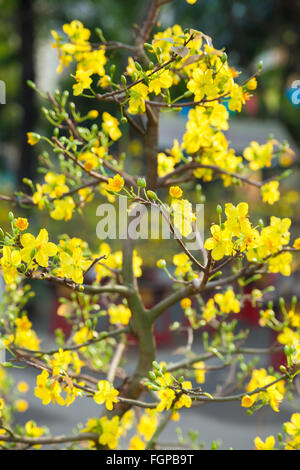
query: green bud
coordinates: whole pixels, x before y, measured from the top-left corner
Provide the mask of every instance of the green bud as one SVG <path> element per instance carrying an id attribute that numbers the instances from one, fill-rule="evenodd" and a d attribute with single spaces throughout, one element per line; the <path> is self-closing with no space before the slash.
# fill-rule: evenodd
<path id="1" fill-rule="evenodd" d="M 216 208 L 217 213 L 220 214 L 222 213 L 222 208 L 220 204 L 218 204 Z"/>
<path id="2" fill-rule="evenodd" d="M 158 268 L 161 269 L 165 269 L 166 267 L 166 261 L 163 259 L 161 259 L 156 262 L 158 263 L 156 263 Z"/>
<path id="3" fill-rule="evenodd" d="M 144 43 L 144 45 L 145 49 L 149 51 L 149 52 L 153 52 L 153 48 L 152 44 L 148 43 Z"/>
<path id="4" fill-rule="evenodd" d="M 154 372 L 153 371 L 149 371 L 149 376 L 152 380 L 156 380 L 156 376 Z"/>
<path id="5" fill-rule="evenodd" d="M 154 64 L 151 60 L 148 65 L 148 69 L 151 70 L 153 70 L 154 66 Z"/>
<path id="6" fill-rule="evenodd" d="M 264 226 L 264 221 L 261 219 L 259 219 L 258 224 L 262 229 Z"/>
<path id="7" fill-rule="evenodd" d="M 157 370 L 160 370 L 160 367 L 158 363 L 156 362 L 158 361 L 153 361 L 152 363 L 153 367 Z"/>
<path id="8" fill-rule="evenodd" d="M 121 77 L 121 82 L 124 84 L 122 85 L 127 85 L 127 80 L 125 76 L 125 75 L 122 74 Z"/>
<path id="9" fill-rule="evenodd" d="M 140 187 L 145 188 L 146 186 L 146 182 L 145 178 L 141 177 L 139 177 L 137 181 L 137 185 Z"/>
<path id="10" fill-rule="evenodd" d="M 192 96 L 192 92 L 188 90 L 189 91 L 186 91 L 183 95 L 184 98 L 188 98 L 188 97 Z"/>
<path id="11" fill-rule="evenodd" d="M 13 221 L 14 220 L 14 216 L 13 212 L 10 211 L 8 214 L 8 217 L 10 221 Z"/>
<path id="12" fill-rule="evenodd" d="M 221 57 L 222 64 L 223 63 L 225 63 L 226 62 L 228 57 L 226 53 L 224 51 Z"/>
<path id="13" fill-rule="evenodd" d="M 143 70 L 141 64 L 140 66 L 139 62 L 135 61 L 134 63 L 136 68 L 138 71 L 142 71 Z"/>
<path id="14" fill-rule="evenodd" d="M 148 189 L 147 194 L 150 199 L 157 200 L 158 198 L 155 192 L 154 192 L 150 190 L 149 191 Z"/>
<path id="15" fill-rule="evenodd" d="M 97 27 L 95 30 L 96 33 L 99 37 L 101 41 L 102 42 L 106 42 L 104 37 L 103 32 L 101 28 Z"/>
<path id="16" fill-rule="evenodd" d="M 284 298 L 280 297 L 279 300 L 279 304 L 281 309 L 284 309 L 285 307 L 285 302 Z"/>
<path id="17" fill-rule="evenodd" d="M 261 71 L 263 67 L 263 62 L 261 59 L 258 64 L 258 70 Z"/>
<path id="18" fill-rule="evenodd" d="M 28 81 L 26 82 L 28 86 L 34 90 L 36 90 L 36 88 L 37 88 L 35 83 L 30 80 L 26 80 Z"/>
<path id="19" fill-rule="evenodd" d="M 12 363 L 10 362 L 5 362 L 1 363 L 1 366 L 8 368 L 12 368 L 14 367 Z"/>

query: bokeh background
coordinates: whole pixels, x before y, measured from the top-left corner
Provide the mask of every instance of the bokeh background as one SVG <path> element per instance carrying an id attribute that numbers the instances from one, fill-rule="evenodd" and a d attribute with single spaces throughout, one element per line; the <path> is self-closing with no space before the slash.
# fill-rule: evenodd
<path id="1" fill-rule="evenodd" d="M 256 71 L 258 62 L 263 60 L 263 69 L 258 81 L 258 88 L 241 113 L 231 113 L 228 135 L 232 147 L 239 153 L 254 139 L 263 144 L 271 134 L 281 142 L 286 140 L 296 154 L 292 165 L 293 174 L 281 183 L 282 199 L 272 207 L 261 205 L 259 194 L 248 187 L 242 193 L 256 219 L 271 215 L 293 217 L 293 236 L 299 236 L 300 216 L 299 151 L 300 141 L 300 91 L 295 101 L 295 80 L 300 90 L 300 4 L 298 0 L 244 0 L 198 0 L 196 6 L 190 6 L 183 0 L 176 0 L 163 8 L 156 29 L 164 29 L 176 23 L 197 29 L 212 37 L 216 48 L 225 48 L 231 64 L 246 78 Z M 0 79 L 6 84 L 6 104 L 0 104 L 0 195 L 24 189 L 22 178 L 28 177 L 36 181 L 41 177 L 38 168 L 39 156 L 45 148 L 28 146 L 26 132 L 35 131 L 43 135 L 50 135 L 51 129 L 40 110 L 44 103 L 25 82 L 30 79 L 42 90 L 71 89 L 70 69 L 58 76 L 56 72 L 57 62 L 56 50 L 51 47 L 52 37 L 50 33 L 52 29 L 59 31 L 64 23 L 77 19 L 90 29 L 100 27 L 108 40 L 131 42 L 133 26 L 141 23 L 148 7 L 147 0 L 51 0 L 0 0 Z M 47 214 L 29 209 L 13 208 L 15 215 L 30 217 L 32 227 L 47 226 L 52 236 L 64 232 L 85 238 L 95 250 L 100 243 L 95 234 L 95 210 L 101 199 L 97 200 L 66 224 L 49 219 Z M 232 427 L 222 445 L 253 446 L 247 441 L 249 430 L 242 423 L 245 417 L 240 415 L 236 408 L 228 405 L 215 413 L 208 405 L 199 417 L 191 414 L 188 423 L 196 426 L 200 417 L 205 428 L 207 440 L 215 438 L 223 423 Z M 69 328 L 56 314 L 58 298 L 65 293 L 38 282 L 33 287 L 36 295 L 29 307 L 29 313 L 37 329 L 51 342 L 56 328 Z M 141 287 L 144 298 L 149 306 L 170 289 L 169 279 L 152 268 L 154 260 L 162 256 L 171 260 L 174 248 L 159 241 L 145 249 L 143 243 L 139 243 L 139 250 L 144 259 Z M 206 227 L 214 219 L 216 202 L 241 201 L 241 189 L 225 189 L 219 182 L 206 184 L 199 182 L 205 195 L 205 217 Z M 175 115 L 168 113 L 162 115 L 160 141 L 161 150 L 172 147 L 173 140 L 183 134 L 186 117 L 186 111 Z M 120 151 L 127 151 L 129 167 L 136 175 L 143 171 L 142 146 L 136 135 L 124 132 Z M 277 294 L 289 298 L 293 295 L 300 295 L 299 271 L 296 266 L 290 279 L 277 276 L 267 279 L 275 284 Z M 257 324 L 260 313 L 247 307 L 242 314 L 243 326 L 252 328 L 255 342 L 268 347 L 273 338 L 262 333 Z M 181 312 L 175 310 L 165 315 L 156 332 L 158 345 L 167 349 L 174 346 L 174 339 L 168 329 L 171 319 L 180 318 Z M 82 409 L 75 406 L 75 411 L 71 411 L 62 419 L 56 408 L 52 408 L 52 423 L 55 430 L 62 431 L 71 424 L 74 416 L 80 416 Z M 277 423 L 271 411 L 261 411 L 258 417 L 249 418 L 254 430 L 259 427 L 267 432 Z M 128 64 L 125 51 L 114 51 L 118 74 Z M 5 229 L 8 225 L 7 213 L 11 206 L 0 200 L 0 226 Z M 37 416 L 44 420 L 46 413 L 33 398 L 30 404 Z M 78 97 L 77 101 L 83 110 L 91 104 Z M 24 423 L 32 414 L 30 410 L 18 417 Z M 278 173 L 278 168 L 272 167 L 263 177 Z M 101 104 L 99 111 L 115 111 L 111 107 Z M 276 368 L 279 359 L 274 357 L 270 360 Z M 192 186 L 188 188 L 192 201 L 194 196 Z M 34 383 L 34 377 L 28 373 L 28 381 Z"/>

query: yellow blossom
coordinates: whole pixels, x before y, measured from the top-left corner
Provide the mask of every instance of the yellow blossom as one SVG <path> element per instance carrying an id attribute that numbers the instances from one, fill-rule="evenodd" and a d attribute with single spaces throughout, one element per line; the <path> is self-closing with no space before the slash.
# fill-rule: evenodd
<path id="1" fill-rule="evenodd" d="M 205 383 L 205 376 L 206 372 L 205 368 L 205 364 L 203 361 L 199 361 L 195 363 L 194 362 L 193 366 L 195 374 L 196 382 L 200 384 Z"/>
<path id="2" fill-rule="evenodd" d="M 57 248 L 55 244 L 48 241 L 48 233 L 46 229 L 41 229 L 36 239 L 32 234 L 28 233 L 22 235 L 21 240 L 21 244 L 23 248 L 21 251 L 22 260 L 31 265 L 33 257 L 39 265 L 43 267 L 48 267 L 48 258 L 54 256 L 57 252 Z"/>
<path id="3" fill-rule="evenodd" d="M 91 74 L 90 70 L 85 71 L 85 70 L 78 69 L 75 75 L 75 79 L 77 83 L 73 85 L 73 92 L 75 96 L 77 96 L 81 94 L 85 89 L 89 89 L 92 82 Z"/>
<path id="4" fill-rule="evenodd" d="M 119 124 L 117 119 L 106 112 L 104 112 L 102 116 L 103 120 L 102 127 L 105 132 L 109 135 L 111 139 L 115 141 L 119 139 L 122 135 L 121 131 L 120 131 L 118 126 Z"/>
<path id="5" fill-rule="evenodd" d="M 131 312 L 129 308 L 122 304 L 118 305 L 111 305 L 108 310 L 109 319 L 111 324 L 117 324 L 119 323 L 123 325 L 127 325 L 128 324 L 131 317 Z"/>
<path id="6" fill-rule="evenodd" d="M 29 144 L 29 145 L 33 146 L 37 144 L 40 140 L 40 138 L 41 138 L 39 134 L 31 132 L 28 132 L 27 135 L 27 140 Z"/>
<path id="7" fill-rule="evenodd" d="M 118 439 L 122 433 L 122 429 L 119 423 L 119 416 L 114 416 L 110 421 L 107 416 L 103 416 L 105 417 L 100 418 L 100 422 L 102 430 L 102 432 L 99 438 L 99 444 L 106 445 L 112 450 L 116 448 L 118 444 Z"/>
<path id="8" fill-rule="evenodd" d="M 93 398 L 94 400 L 97 404 L 101 404 L 105 403 L 105 405 L 108 410 L 112 410 L 113 408 L 113 404 L 118 402 L 118 399 L 116 398 L 119 393 L 113 386 L 111 383 L 105 380 L 100 380 L 97 385 L 98 391 L 94 394 Z"/>
<path id="9" fill-rule="evenodd" d="M 23 381 L 19 381 L 21 382 L 18 382 L 17 387 L 19 392 L 21 393 L 25 393 L 29 390 L 29 386 L 28 386 L 27 382 Z"/>
<path id="10" fill-rule="evenodd" d="M 148 88 L 145 84 L 141 83 L 140 83 L 132 87 L 130 91 L 130 95 L 128 111 L 131 114 L 145 113 L 145 101 L 148 97 Z"/>
<path id="11" fill-rule="evenodd" d="M 218 225 L 215 224 L 210 227 L 212 237 L 206 240 L 204 246 L 207 250 L 211 250 L 213 260 L 221 260 L 224 256 L 228 256 L 232 254 L 233 248 L 231 231 L 227 229 L 223 229 Z"/>
<path id="12" fill-rule="evenodd" d="M 278 189 L 279 185 L 279 181 L 272 181 L 268 183 L 265 183 L 261 188 L 262 200 L 267 203 L 271 205 L 272 205 L 280 199 L 280 193 Z"/>
<path id="13" fill-rule="evenodd" d="M 16 409 L 18 412 L 26 412 L 28 409 L 28 402 L 26 400 L 22 399 L 18 399 L 15 403 Z"/>
<path id="14" fill-rule="evenodd" d="M 18 217 L 15 223 L 15 225 L 19 230 L 23 231 L 27 229 L 29 224 L 27 219 L 25 218 Z"/>
<path id="15" fill-rule="evenodd" d="M 146 447 L 146 445 L 138 435 L 136 435 L 132 437 L 129 444 L 129 450 L 144 450 Z"/>
<path id="16" fill-rule="evenodd" d="M 178 186 L 171 186 L 169 190 L 169 192 L 170 196 L 176 198 L 180 198 L 182 195 L 182 191 L 180 187 Z"/>
<path id="17" fill-rule="evenodd" d="M 37 377 L 37 385 L 34 393 L 37 397 L 41 399 L 43 404 L 47 406 L 50 402 L 57 403 L 62 406 L 66 403 L 60 394 L 62 390 L 60 385 L 57 380 L 49 378 L 49 374 L 46 370 L 42 370 L 44 371 Z"/>
<path id="18" fill-rule="evenodd" d="M 2 257 L 0 261 L 3 273 L 4 281 L 8 284 L 13 284 L 15 281 L 18 274 L 18 268 L 21 263 L 21 255 L 19 250 L 14 250 L 10 247 L 4 245 L 2 252 Z"/>
<path id="19" fill-rule="evenodd" d="M 106 190 L 116 192 L 120 192 L 124 186 L 124 179 L 118 174 L 116 174 L 113 178 L 109 178 L 108 181 L 108 183 L 106 187 Z"/>
<path id="20" fill-rule="evenodd" d="M 275 440 L 274 436 L 271 435 L 266 438 L 265 442 L 261 440 L 261 438 L 260 437 L 256 437 L 254 440 L 256 450 L 274 450 L 275 444 Z"/>
<path id="21" fill-rule="evenodd" d="M 215 294 L 214 298 L 215 302 L 219 305 L 220 311 L 223 313 L 228 314 L 231 312 L 237 313 L 240 312 L 240 303 L 238 299 L 236 297 L 234 291 L 230 288 L 223 294 L 219 293 Z"/>

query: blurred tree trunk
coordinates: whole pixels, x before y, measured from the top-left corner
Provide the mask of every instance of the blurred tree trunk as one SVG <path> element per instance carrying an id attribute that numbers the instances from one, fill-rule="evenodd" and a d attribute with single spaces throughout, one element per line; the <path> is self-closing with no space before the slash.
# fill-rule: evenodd
<path id="1" fill-rule="evenodd" d="M 35 95 L 34 91 L 26 84 L 27 80 L 35 81 L 34 53 L 35 51 L 35 36 L 34 29 L 35 23 L 34 4 L 34 0 L 20 0 L 18 9 L 19 23 L 21 41 L 20 50 L 21 78 L 21 86 L 20 103 L 22 108 L 23 114 L 21 122 L 20 137 L 20 159 L 18 171 L 18 186 L 22 187 L 22 178 L 26 177 L 33 178 L 35 173 L 35 157 L 33 149 L 28 145 L 27 140 L 26 132 L 33 130 L 36 122 Z"/>

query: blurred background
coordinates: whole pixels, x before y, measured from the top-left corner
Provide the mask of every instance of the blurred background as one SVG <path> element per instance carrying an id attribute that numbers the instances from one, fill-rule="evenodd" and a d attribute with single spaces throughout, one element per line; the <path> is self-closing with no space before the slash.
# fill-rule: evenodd
<path id="1" fill-rule="evenodd" d="M 176 23 L 199 30 L 212 37 L 215 48 L 225 48 L 231 65 L 243 73 L 244 79 L 255 72 L 259 61 L 263 60 L 263 69 L 258 81 L 258 88 L 241 113 L 231 113 L 228 135 L 232 147 L 239 153 L 253 140 L 264 144 L 271 134 L 281 142 L 286 140 L 297 156 L 293 166 L 293 175 L 281 183 L 282 199 L 272 207 L 261 205 L 259 194 L 248 187 L 243 195 L 249 203 L 256 219 L 273 215 L 293 217 L 293 238 L 299 236 L 300 216 L 299 186 L 300 108 L 300 89 L 300 5 L 299 0 L 266 0 L 259 2 L 255 0 L 198 0 L 196 6 L 190 6 L 183 0 L 176 0 L 163 8 L 156 29 L 162 30 Z M 78 19 L 91 30 L 100 26 L 106 39 L 131 43 L 134 23 L 141 24 L 149 2 L 142 0 L 51 0 L 0 0 L 0 78 L 6 86 L 6 102 L 0 105 L 0 195 L 23 189 L 22 178 L 27 177 L 37 181 L 41 176 L 38 171 L 38 160 L 41 149 L 27 144 L 26 132 L 35 131 L 43 135 L 50 135 L 51 129 L 39 109 L 44 104 L 25 82 L 31 79 L 41 90 L 72 89 L 71 68 L 60 75 L 56 75 L 57 61 L 56 50 L 51 47 L 53 40 L 50 33 L 52 29 L 60 31 L 63 24 Z M 100 243 L 95 236 L 95 210 L 99 200 L 86 208 L 83 215 L 74 216 L 67 224 L 52 220 L 43 212 L 13 208 L 15 215 L 30 217 L 32 227 L 49 226 L 52 236 L 64 232 L 85 238 L 95 250 Z M 153 242 L 153 248 L 144 250 L 142 241 L 137 248 L 144 258 L 143 275 L 140 284 L 144 298 L 149 306 L 163 296 L 170 287 L 169 279 L 163 273 L 152 270 L 151 265 L 161 256 L 171 263 L 174 246 L 167 249 L 161 242 Z M 50 343 L 56 328 L 67 328 L 62 319 L 56 316 L 57 300 L 61 293 L 41 283 L 33 286 L 37 296 L 28 309 L 36 329 L 47 335 Z M 241 189 L 225 188 L 218 182 L 206 184 L 201 183 L 205 197 L 205 221 L 207 226 L 215 218 L 215 203 L 241 200 Z M 172 147 L 174 138 L 180 138 L 184 131 L 186 111 L 175 115 L 162 114 L 160 144 L 161 150 Z M 276 285 L 276 293 L 289 298 L 300 293 L 299 271 L 296 265 L 292 277 L 273 276 L 270 280 Z M 171 320 L 181 318 L 180 308 L 165 315 L 156 331 L 158 344 L 168 348 L 175 344 L 168 328 Z M 133 171 L 138 174 L 143 166 L 140 158 L 143 149 L 136 135 L 128 134 L 123 150 L 127 148 Z M 255 342 L 272 341 L 272 337 L 266 337 L 256 330 L 260 313 L 248 306 L 242 314 L 244 325 L 253 327 Z M 210 418 L 206 423 L 205 412 L 202 418 L 207 430 L 208 440 L 220 427 L 220 422 Z M 7 225 L 7 213 L 12 207 L 0 200 L 0 226 L 5 229 Z M 114 59 L 120 72 L 127 64 L 127 54 L 116 50 Z M 247 442 L 243 430 L 233 426 L 231 431 L 236 443 Z M 225 420 L 233 419 L 234 409 L 228 405 L 223 410 Z M 57 429 L 63 431 L 64 423 L 59 423 L 59 417 L 54 409 L 52 416 Z M 267 417 L 266 431 L 273 426 L 274 416 L 268 422 L 268 411 L 264 411 Z M 34 397 L 33 402 L 37 414 L 48 412 L 41 410 Z M 84 100 L 77 99 L 83 109 L 91 104 Z M 268 173 L 278 173 L 278 168 L 272 167 Z M 278 364 L 278 358 L 270 358 L 274 365 Z M 28 419 L 25 412 L 20 421 Z M 258 425 L 253 417 L 253 427 Z M 197 419 L 191 414 L 191 420 Z"/>

